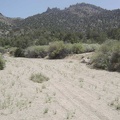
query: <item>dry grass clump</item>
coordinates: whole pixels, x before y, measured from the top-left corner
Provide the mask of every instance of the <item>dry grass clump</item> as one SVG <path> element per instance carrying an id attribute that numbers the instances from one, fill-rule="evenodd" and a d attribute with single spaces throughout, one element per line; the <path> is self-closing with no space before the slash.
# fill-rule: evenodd
<path id="1" fill-rule="evenodd" d="M 32 74 L 30 78 L 31 81 L 38 83 L 42 83 L 49 80 L 49 78 L 44 75 L 40 73 L 36 73 L 38 74 Z"/>
<path id="2" fill-rule="evenodd" d="M 110 103 L 110 105 L 114 107 L 116 110 L 120 110 L 120 99 L 118 98 L 115 99 L 115 100 Z"/>

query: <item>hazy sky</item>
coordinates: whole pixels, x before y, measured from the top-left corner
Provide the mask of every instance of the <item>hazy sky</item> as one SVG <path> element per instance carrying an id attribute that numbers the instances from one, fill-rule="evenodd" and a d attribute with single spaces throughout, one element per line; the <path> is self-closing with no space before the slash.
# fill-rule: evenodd
<path id="1" fill-rule="evenodd" d="M 70 7 L 68 6 L 70 5 L 83 2 L 93 4 L 101 7 L 104 8 L 111 10 L 112 9 L 116 9 L 120 8 L 120 0 L 0 0 L 0 13 L 1 13 L 6 16 L 11 17 L 20 17 L 25 18 L 32 15 L 40 13 L 45 12 L 48 7 L 53 8 L 53 7 L 57 7 L 63 9 L 66 7 Z"/>

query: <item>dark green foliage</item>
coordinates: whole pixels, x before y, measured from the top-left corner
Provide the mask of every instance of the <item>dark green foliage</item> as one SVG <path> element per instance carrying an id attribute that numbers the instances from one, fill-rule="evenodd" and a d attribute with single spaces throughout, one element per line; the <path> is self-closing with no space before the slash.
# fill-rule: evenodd
<path id="1" fill-rule="evenodd" d="M 14 56 L 17 57 L 24 57 L 24 50 L 20 48 L 17 48 L 15 51 Z"/>
<path id="2" fill-rule="evenodd" d="M 116 71 L 120 72 L 120 42 L 116 41 L 108 41 L 106 42 L 102 45 L 98 51 L 96 51 L 94 58 L 93 56 L 93 60 L 92 63 L 93 61 L 93 66 L 97 68 L 104 69 L 111 71 Z"/>
<path id="3" fill-rule="evenodd" d="M 52 59 L 59 59 L 64 58 L 67 54 L 67 53 L 64 43 L 61 41 L 57 42 L 54 42 L 50 44 L 49 51 L 49 58 Z"/>
<path id="4" fill-rule="evenodd" d="M 72 43 L 72 44 L 81 42 L 86 43 L 101 43 L 105 41 L 106 40 L 106 36 L 104 32 L 104 35 L 100 32 L 97 37 L 94 37 L 96 33 L 92 32 L 91 34 L 93 35 L 86 36 L 86 33 L 78 32 L 70 32 L 64 31 L 64 32 L 60 30 L 52 31 L 54 30 L 38 29 L 34 30 L 34 29 L 30 31 L 29 31 L 23 35 L 20 34 L 16 36 L 14 34 L 16 33 L 13 33 L 13 37 L 7 37 L 3 39 L 0 39 L 0 45 L 3 47 L 7 46 L 12 47 L 16 47 L 25 49 L 26 48 L 30 46 L 32 46 L 37 45 L 35 46 L 42 45 L 47 45 L 51 42 L 56 41 L 63 41 L 65 43 Z"/>
<path id="5" fill-rule="evenodd" d="M 0 56 L 0 70 L 3 70 L 5 66 L 5 61 L 1 55 Z"/>
<path id="6" fill-rule="evenodd" d="M 31 44 L 35 44 L 31 41 L 33 40 L 28 36 L 24 35 L 26 36 L 20 36 L 16 38 L 15 38 L 14 42 L 13 40 L 10 42 L 14 44 L 12 46 L 14 47 L 23 48 L 23 49 L 27 47 L 33 45 Z"/>
<path id="7" fill-rule="evenodd" d="M 78 33 L 80 34 L 76 33 L 72 33 L 68 32 L 70 33 L 66 33 L 64 37 L 63 36 L 63 41 L 66 43 L 75 43 L 80 42 L 80 41 L 82 38 L 82 34 Z"/>
<path id="8" fill-rule="evenodd" d="M 48 52 L 48 46 L 32 46 L 30 47 L 29 47 L 25 49 L 25 54 L 24 52 L 25 57 L 32 58 L 43 58 L 47 56 Z"/>
<path id="9" fill-rule="evenodd" d="M 107 36 L 108 35 L 104 32 L 100 31 L 96 29 L 92 29 L 94 30 L 90 30 L 86 32 L 86 36 L 88 44 L 89 43 L 94 43 L 92 42 L 102 43 L 106 40 Z"/>
<path id="10" fill-rule="evenodd" d="M 2 54 L 6 52 L 7 51 L 3 48 L 5 47 L 0 47 L 0 53 L 2 53 Z"/>
<path id="11" fill-rule="evenodd" d="M 108 33 L 109 38 L 113 39 L 120 40 L 120 28 L 116 28 L 118 29 L 113 29 L 109 31 L 108 31 L 107 35 Z"/>
<path id="12" fill-rule="evenodd" d="M 120 52 L 118 53 L 119 52 L 116 52 L 112 53 L 110 60 L 110 64 L 108 65 L 108 69 L 111 71 L 116 71 L 120 72 Z"/>

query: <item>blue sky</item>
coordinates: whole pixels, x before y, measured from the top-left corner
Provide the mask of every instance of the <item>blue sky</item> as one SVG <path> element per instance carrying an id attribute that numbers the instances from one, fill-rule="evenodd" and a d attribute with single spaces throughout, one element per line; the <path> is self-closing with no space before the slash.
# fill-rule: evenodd
<path id="1" fill-rule="evenodd" d="M 109 10 L 116 9 L 120 8 L 120 0 L 0 0 L 0 13 L 1 13 L 6 16 L 11 17 L 19 17 L 26 18 L 26 17 L 34 15 L 40 13 L 44 12 L 49 6 L 50 8 L 57 7 L 63 9 L 66 7 L 70 7 L 68 6 L 70 5 L 83 2 L 93 4 Z"/>

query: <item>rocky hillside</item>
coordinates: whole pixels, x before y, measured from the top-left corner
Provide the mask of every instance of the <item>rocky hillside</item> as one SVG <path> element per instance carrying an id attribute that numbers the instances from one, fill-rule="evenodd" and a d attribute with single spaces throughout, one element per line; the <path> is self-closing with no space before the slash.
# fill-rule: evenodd
<path id="1" fill-rule="evenodd" d="M 84 42 L 91 43 L 98 42 L 96 43 L 101 43 L 105 41 L 107 39 L 113 39 L 120 40 L 120 9 L 112 10 L 107 10 L 94 5 L 83 3 L 80 4 L 72 5 L 69 7 L 62 10 L 58 8 L 48 8 L 45 13 L 44 11 L 42 14 L 38 14 L 33 16 L 31 16 L 25 19 L 15 18 L 10 18 L 3 16 L 5 15 L 0 14 L 0 46 L 12 46 L 23 47 L 24 45 L 24 48 L 35 44 L 36 45 L 44 45 L 49 44 L 49 42 L 61 40 L 68 43 Z"/>
<path id="2" fill-rule="evenodd" d="M 0 15 L 0 36 L 4 36 L 8 34 L 12 29 L 12 27 L 17 26 L 17 24 L 23 19 L 19 18 L 11 18 L 4 16 L 1 12 Z"/>
<path id="3" fill-rule="evenodd" d="M 71 31 L 83 31 L 81 32 L 88 30 L 89 28 L 92 29 L 105 30 L 118 27 L 120 25 L 119 20 L 120 22 L 120 10 L 115 10 L 111 11 L 103 9 L 99 7 L 89 4 L 82 3 L 80 4 L 73 5 L 68 8 L 66 8 L 63 10 L 57 9 L 59 8 L 54 8 L 52 9 L 48 8 L 46 12 L 29 17 L 25 19 L 18 24 L 19 27 L 26 28 L 26 27 L 29 28 L 33 29 L 34 28 L 40 28 L 55 29 L 59 29 Z"/>
<path id="4" fill-rule="evenodd" d="M 86 31 L 90 29 L 105 30 L 119 27 L 120 25 L 120 10 L 112 10 L 112 11 L 104 9 L 101 8 L 90 4 L 82 3 L 81 4 L 71 5 L 70 7 L 63 9 L 65 10 L 61 10 L 58 8 L 51 8 L 53 9 L 48 8 L 46 12 L 29 17 L 25 19 L 13 18 L 15 19 L 6 17 L 1 14 L 0 15 L 0 24 L 2 29 L 5 27 L 12 26 L 16 28 L 17 25 L 17 28 L 22 29 L 28 28 L 30 29 L 45 28 L 54 30 L 58 29 L 62 30 L 75 31 L 82 31 L 82 32 Z"/>
<path id="5" fill-rule="evenodd" d="M 23 19 L 21 18 L 11 18 L 4 16 L 1 12 L 0 14 L 0 22 L 5 24 L 8 25 L 13 25 L 11 26 L 15 25 Z"/>

